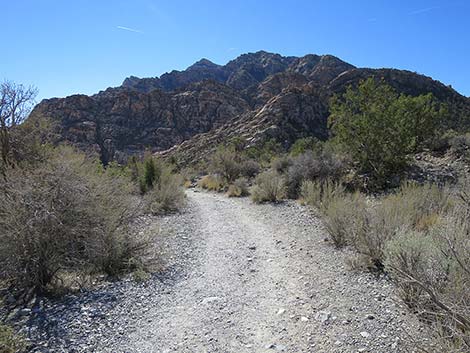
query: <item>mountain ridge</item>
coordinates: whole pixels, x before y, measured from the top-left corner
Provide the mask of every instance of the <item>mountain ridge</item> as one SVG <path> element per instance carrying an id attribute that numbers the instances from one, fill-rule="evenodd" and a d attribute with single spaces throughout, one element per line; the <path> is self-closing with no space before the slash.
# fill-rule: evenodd
<path id="1" fill-rule="evenodd" d="M 84 149 L 97 151 L 105 164 L 114 159 L 125 160 L 126 156 L 148 150 L 171 155 L 171 151 L 186 154 L 185 161 L 189 162 L 191 158 L 189 150 L 202 156 L 204 148 L 213 148 L 207 144 L 224 141 L 224 131 L 231 135 L 243 135 L 254 142 L 261 142 L 266 138 L 276 138 L 286 147 L 299 137 L 312 136 L 322 139 L 328 138 L 327 118 L 329 98 L 334 94 L 343 92 L 350 85 L 354 86 L 367 77 L 373 76 L 386 82 L 402 93 L 415 95 L 432 92 L 439 101 L 451 104 L 455 125 L 462 124 L 470 115 L 470 99 L 461 95 L 451 88 L 429 77 L 405 70 L 357 68 L 332 55 L 320 55 L 310 54 L 300 57 L 284 56 L 263 51 L 241 55 L 224 65 L 218 65 L 204 58 L 182 71 L 175 70 L 154 78 L 138 78 L 133 76 L 126 78 L 121 86 L 110 88 L 90 96 L 80 95 L 44 100 L 34 108 L 31 117 L 49 117 L 59 122 L 62 138 Z"/>

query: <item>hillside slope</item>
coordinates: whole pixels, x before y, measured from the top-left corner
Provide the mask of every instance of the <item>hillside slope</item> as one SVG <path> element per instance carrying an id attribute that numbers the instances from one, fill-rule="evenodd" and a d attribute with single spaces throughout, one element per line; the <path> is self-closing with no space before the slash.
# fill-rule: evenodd
<path id="1" fill-rule="evenodd" d="M 146 149 L 156 152 L 168 150 L 164 155 L 171 155 L 176 151 L 185 156 L 225 140 L 230 137 L 239 135 L 255 142 L 274 137 L 286 146 L 300 137 L 313 135 L 321 139 L 327 138 L 328 101 L 332 94 L 342 92 L 350 85 L 357 85 L 361 79 L 373 76 L 390 84 L 400 92 L 416 95 L 432 92 L 439 101 L 449 103 L 451 108 L 450 127 L 466 125 L 470 110 L 470 100 L 449 87 L 428 77 L 407 71 L 388 69 L 363 69 L 357 68 L 331 55 L 307 55 L 303 57 L 286 57 L 276 54 L 261 51 L 242 55 L 222 66 L 203 59 L 183 71 L 174 71 L 155 78 L 128 77 L 120 87 L 110 88 L 92 96 L 76 95 L 65 98 L 44 100 L 36 106 L 30 118 L 48 117 L 59 122 L 62 138 L 82 148 L 98 151 L 104 164 L 114 159 L 123 160 L 130 154 L 140 153 Z"/>

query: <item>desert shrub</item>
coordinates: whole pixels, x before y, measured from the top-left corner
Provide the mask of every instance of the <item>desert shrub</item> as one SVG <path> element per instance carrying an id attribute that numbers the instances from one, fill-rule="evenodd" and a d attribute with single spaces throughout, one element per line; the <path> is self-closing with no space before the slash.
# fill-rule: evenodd
<path id="1" fill-rule="evenodd" d="M 438 105 L 431 94 L 415 97 L 398 94 L 392 87 L 371 78 L 361 83 L 357 89 L 350 88 L 341 96 L 335 96 L 331 101 L 331 110 L 330 121 L 335 141 L 349 151 L 360 172 L 370 175 L 372 184 L 376 187 L 381 187 L 385 185 L 388 178 L 402 171 L 407 164 L 409 154 L 415 152 L 439 132 L 439 119 L 446 114 L 445 110 Z"/>
<path id="2" fill-rule="evenodd" d="M 11 328 L 5 325 L 0 324 L 0 353 L 15 353 L 23 351 L 24 348 L 26 348 L 23 340 L 15 334 Z"/>
<path id="3" fill-rule="evenodd" d="M 317 208 L 321 211 L 327 208 L 329 204 L 332 200 L 346 196 L 344 186 L 340 183 L 330 180 L 320 180 L 314 181 L 310 180 L 306 180 L 302 182 L 300 194 L 301 197 L 304 202 L 309 205 Z"/>
<path id="4" fill-rule="evenodd" d="M 136 175 L 136 176 L 141 194 L 144 194 L 154 188 L 154 186 L 158 185 L 160 176 L 162 172 L 163 162 L 157 160 L 150 154 L 146 154 L 143 163 L 134 161 L 136 159 L 131 159 L 130 167 L 132 176 Z"/>
<path id="5" fill-rule="evenodd" d="M 240 197 L 247 196 L 249 193 L 247 180 L 244 178 L 240 178 L 236 180 L 235 180 L 233 184 L 230 184 L 228 188 L 227 195 L 230 197 Z"/>
<path id="6" fill-rule="evenodd" d="M 456 135 L 450 138 L 449 141 L 450 150 L 454 153 L 459 156 L 462 156 L 465 160 L 469 160 L 470 158 L 470 133 L 466 133 L 464 134 Z"/>
<path id="7" fill-rule="evenodd" d="M 379 270 L 388 272 L 396 283 L 404 301 L 435 327 L 435 331 L 446 337 L 448 351 L 465 351 L 469 349 L 470 315 L 470 293 L 467 289 L 470 285 L 470 226 L 468 222 L 470 215 L 470 193 L 466 182 L 459 186 L 460 191 L 456 194 L 445 187 L 430 184 L 418 185 L 414 183 L 407 183 L 394 193 L 367 203 L 363 194 L 333 193 L 326 205 L 322 204 L 323 191 L 319 182 L 303 182 L 302 194 L 322 211 L 326 228 L 335 246 L 351 245 L 358 251 L 361 264 L 370 269 Z"/>
<path id="8" fill-rule="evenodd" d="M 259 174 L 256 178 L 254 185 L 251 192 L 252 200 L 257 203 L 268 202 L 277 202 L 283 199 L 286 195 L 286 191 L 285 182 L 282 176 L 271 170 Z"/>
<path id="9" fill-rule="evenodd" d="M 411 230 L 406 230 L 399 233 L 395 238 L 390 240 L 386 245 L 386 268 L 393 273 L 396 279 L 404 279 L 398 281 L 401 291 L 402 298 L 410 305 L 416 305 L 419 301 L 421 295 L 425 294 L 422 289 L 414 285 L 407 280 L 402 276 L 412 275 L 424 279 L 425 275 L 427 278 L 426 270 L 431 264 L 437 270 L 436 256 L 438 251 L 433 238 L 424 233 Z M 428 278 L 426 282 L 432 281 L 432 278 Z M 438 275 L 441 277 L 442 273 Z"/>
<path id="10" fill-rule="evenodd" d="M 259 172 L 261 168 L 259 164 L 259 163 L 252 159 L 248 159 L 241 162 L 240 169 L 240 174 L 245 177 L 250 178 L 252 178 L 256 176 Z"/>
<path id="11" fill-rule="evenodd" d="M 351 245 L 356 237 L 356 233 L 363 227 L 363 222 L 367 213 L 366 202 L 364 196 L 358 193 L 352 194 L 346 194 L 342 193 L 335 195 L 330 192 L 328 202 L 322 206 L 325 222 L 326 229 L 336 247 L 341 247 L 348 244 Z"/>
<path id="12" fill-rule="evenodd" d="M 210 164 L 210 169 L 213 174 L 217 174 L 224 178 L 228 182 L 232 182 L 239 177 L 242 172 L 242 162 L 240 153 L 230 149 L 221 147 L 214 154 L 211 159 Z"/>
<path id="13" fill-rule="evenodd" d="M 386 268 L 392 275 L 400 290 L 400 294 L 407 304 L 421 312 L 424 318 L 438 328 L 435 332 L 440 332 L 452 340 L 454 348 L 458 347 L 464 351 L 470 349 L 470 294 L 468 290 L 470 283 L 470 242 L 469 237 L 470 231 L 468 223 L 469 209 L 459 207 L 454 210 L 439 224 L 430 230 L 425 232 L 411 231 L 402 233 L 388 243 L 386 249 Z"/>
<path id="14" fill-rule="evenodd" d="M 133 237 L 126 226 L 135 212 L 134 204 L 129 196 L 134 188 L 127 179 L 110 175 L 96 162 L 70 148 L 62 148 L 53 153 L 49 161 L 31 170 L 16 168 L 8 170 L 7 178 L 2 180 L 3 201 L 0 205 L 0 278 L 16 288 L 34 288 L 42 291 L 50 284 L 59 280 L 63 272 L 89 273 L 94 272 L 105 272 L 113 275 L 128 269 L 128 261 L 132 258 L 138 258 L 145 250 L 146 244 Z"/>
<path id="15" fill-rule="evenodd" d="M 293 161 L 291 157 L 287 155 L 282 155 L 272 159 L 271 164 L 271 168 L 275 171 L 280 174 L 285 174 L 288 170 L 291 165 L 292 165 Z"/>
<path id="16" fill-rule="evenodd" d="M 217 175 L 207 175 L 203 177 L 202 177 L 200 181 L 198 182 L 198 186 L 204 189 L 211 191 L 215 191 L 219 192 L 224 190 L 226 184 L 221 176 Z"/>
<path id="17" fill-rule="evenodd" d="M 395 193 L 384 197 L 375 207 L 371 208 L 364 223 L 364 227 L 356 235 L 354 243 L 358 251 L 370 257 L 372 261 L 379 266 L 383 266 L 384 256 L 384 249 L 388 242 L 394 238 L 398 233 L 421 228 L 427 228 L 438 222 L 440 215 L 444 213 L 449 206 L 449 191 L 445 188 L 441 188 L 434 184 L 419 185 L 414 183 L 406 183 Z"/>
<path id="18" fill-rule="evenodd" d="M 185 194 L 182 186 L 183 182 L 182 177 L 173 173 L 170 167 L 166 166 L 161 168 L 161 170 L 158 182 L 146 196 L 150 211 L 154 214 L 161 214 L 178 211 L 185 204 Z"/>
<path id="19" fill-rule="evenodd" d="M 261 144 L 249 147 L 245 149 L 243 153 L 246 158 L 251 159 L 258 161 L 261 165 L 266 166 L 270 163 L 273 158 L 281 154 L 283 151 L 281 144 L 274 139 L 270 139 L 265 141 Z"/>
<path id="20" fill-rule="evenodd" d="M 290 147 L 289 152 L 291 156 L 295 157 L 301 154 L 303 154 L 309 151 L 312 151 L 318 153 L 322 150 L 322 142 L 318 139 L 314 137 L 307 137 L 305 138 L 301 138 L 296 140 L 292 146 Z"/>
<path id="21" fill-rule="evenodd" d="M 298 195 L 301 183 L 306 180 L 323 180 L 327 179 L 336 180 L 340 178 L 345 168 L 344 160 L 336 154 L 328 150 L 324 150 L 316 156 L 313 152 L 309 152 L 300 155 L 293 159 L 292 165 L 288 168 L 287 179 L 288 196 L 295 199 Z"/>

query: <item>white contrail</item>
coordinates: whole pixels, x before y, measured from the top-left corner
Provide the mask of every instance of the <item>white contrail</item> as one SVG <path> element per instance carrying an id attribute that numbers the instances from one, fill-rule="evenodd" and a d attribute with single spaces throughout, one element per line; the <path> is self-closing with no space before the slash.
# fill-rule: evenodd
<path id="1" fill-rule="evenodd" d="M 139 30 L 127 27 L 121 26 L 117 26 L 116 28 L 123 30 L 129 31 L 131 32 L 143 34 L 144 32 Z"/>
<path id="2" fill-rule="evenodd" d="M 438 6 L 434 6 L 434 7 L 425 8 L 413 11 L 408 14 L 410 15 L 414 15 L 423 13 L 431 11 L 439 8 Z"/>

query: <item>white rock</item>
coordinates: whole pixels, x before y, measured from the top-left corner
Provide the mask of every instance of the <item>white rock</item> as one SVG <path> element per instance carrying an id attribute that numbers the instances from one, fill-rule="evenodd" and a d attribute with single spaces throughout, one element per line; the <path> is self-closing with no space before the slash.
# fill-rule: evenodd
<path id="1" fill-rule="evenodd" d="M 329 311 L 320 311 L 315 315 L 315 319 L 319 321 L 324 324 L 327 324 L 330 319 L 331 315 L 331 312 Z"/>
<path id="2" fill-rule="evenodd" d="M 203 305 L 209 304 L 214 302 L 219 301 L 222 299 L 219 297 L 213 296 L 215 297 L 209 297 L 205 298 L 202 300 L 202 304 L 205 304 Z"/>

